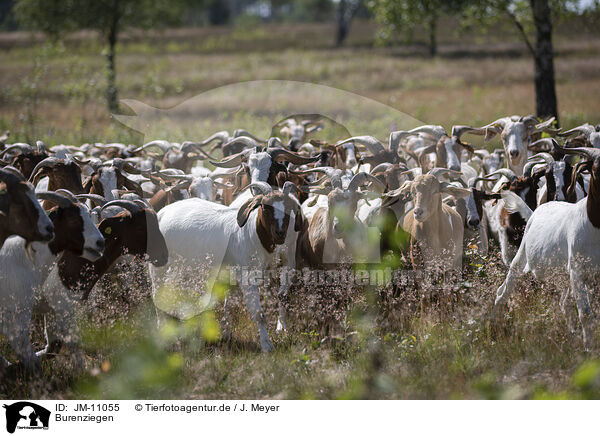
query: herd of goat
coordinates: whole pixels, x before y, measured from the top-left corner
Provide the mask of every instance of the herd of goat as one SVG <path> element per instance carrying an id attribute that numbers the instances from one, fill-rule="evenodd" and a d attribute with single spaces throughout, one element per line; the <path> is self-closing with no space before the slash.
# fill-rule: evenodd
<path id="1" fill-rule="evenodd" d="M 468 244 L 486 257 L 490 237 L 496 240 L 509 273 L 497 292 L 493 313 L 496 317 L 524 273 L 530 272 L 540 281 L 564 276 L 570 285 L 561 296 L 561 309 L 574 298 L 582 327 L 584 345 L 592 345 L 592 317 L 588 294 L 600 277 L 600 128 L 587 124 L 564 132 L 553 127 L 553 118 L 543 122 L 532 116 L 503 117 L 483 127 L 454 126 L 449 134 L 442 126 L 430 125 L 391 133 L 387 144 L 371 136 L 350 137 L 334 143 L 308 138 L 327 126 L 318 116 L 293 116 L 278 123 L 271 138 L 261 139 L 244 130 L 218 132 L 201 142 L 152 141 L 142 146 L 96 143 L 79 146 L 9 143 L 7 133 L 0 140 L 0 329 L 25 369 L 39 371 L 40 357 L 61 346 L 67 347 L 75 366 L 84 364 L 73 310 L 84 302 L 99 279 L 125 256 L 132 256 L 149 278 L 153 298 L 160 289 L 211 290 L 221 266 L 240 267 L 255 271 L 280 270 L 278 330 L 286 330 L 286 305 L 293 271 L 333 269 L 359 261 L 369 228 L 380 232 L 379 255 L 394 254 L 405 260 L 405 267 L 427 272 L 461 273 L 464 246 Z M 239 282 L 245 303 L 258 328 L 262 350 L 272 350 L 257 283 Z M 47 346 L 36 353 L 29 339 L 32 316 L 41 301 L 54 314 L 45 331 Z M 464 135 L 483 135 L 486 142 L 499 134 L 503 147 L 489 153 L 464 141 Z M 190 317 L 190 313 L 156 306 L 159 317 Z M 201 271 L 208 271 L 203 288 L 184 282 L 191 276 L 194 280 Z M 408 245 L 393 244 L 399 232 L 409 239 Z M 0 355 L 0 373 L 11 364 Z"/>

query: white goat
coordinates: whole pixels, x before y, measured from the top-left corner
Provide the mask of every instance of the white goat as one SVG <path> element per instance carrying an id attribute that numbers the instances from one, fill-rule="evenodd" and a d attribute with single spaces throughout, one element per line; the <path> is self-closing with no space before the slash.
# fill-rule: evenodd
<path id="1" fill-rule="evenodd" d="M 88 209 L 77 201 L 69 192 L 70 197 L 55 193 L 37 193 L 38 198 L 56 203 L 58 207 L 49 212 L 55 228 L 55 238 L 48 244 L 33 242 L 27 250 L 23 237 L 15 236 L 8 238 L 0 251 L 0 281 L 3 285 L 0 291 L 0 331 L 5 335 L 21 363 L 29 370 L 39 370 L 39 356 L 44 352 L 34 353 L 29 338 L 29 332 L 36 291 L 45 282 L 61 252 L 68 249 L 93 262 L 101 257 L 104 249 L 104 239 L 92 221 Z M 55 312 L 56 318 L 56 327 L 60 330 L 59 335 L 73 352 L 78 344 L 78 336 L 73 316 L 73 301 L 66 289 L 60 285 L 48 290 L 43 297 Z M 8 364 L 0 358 L 0 366 Z"/>
<path id="2" fill-rule="evenodd" d="M 229 207 L 195 198 L 179 201 L 163 208 L 158 214 L 160 230 L 164 236 L 169 252 L 169 261 L 167 266 L 159 268 L 151 267 L 154 300 L 162 285 L 170 283 L 175 263 L 182 262 L 183 267 L 196 272 L 201 265 L 211 271 L 206 290 L 211 293 L 214 282 L 214 272 L 223 266 L 231 266 L 261 272 L 272 263 L 274 249 L 285 241 L 292 214 L 296 216 L 295 225 L 301 226 L 300 205 L 296 199 L 289 194 L 295 185 L 287 181 L 282 192 L 274 191 L 267 183 L 259 182 L 249 185 L 261 191 L 261 195 L 256 195 L 239 208 Z M 245 279 L 239 281 L 248 309 L 259 329 L 261 349 L 270 352 L 273 348 L 268 336 L 264 314 L 261 307 L 257 283 L 248 283 Z M 170 314 L 182 318 L 186 318 L 197 313 L 183 313 L 176 310 Z"/>
<path id="3" fill-rule="evenodd" d="M 549 279 L 554 283 L 561 275 L 569 278 L 571 290 L 575 298 L 580 320 L 582 324 L 584 345 L 588 348 L 592 340 L 591 323 L 591 310 L 587 294 L 598 282 L 600 270 L 600 198 L 600 150 L 592 148 L 578 148 L 564 149 L 556 147 L 567 154 L 580 154 L 592 161 L 591 179 L 589 196 L 575 204 L 555 201 L 543 204 L 535 210 L 528 220 L 524 237 L 517 253 L 512 262 L 506 279 L 497 291 L 494 309 L 495 317 L 499 314 L 499 308 L 513 292 L 521 275 L 531 271 L 537 280 Z"/>

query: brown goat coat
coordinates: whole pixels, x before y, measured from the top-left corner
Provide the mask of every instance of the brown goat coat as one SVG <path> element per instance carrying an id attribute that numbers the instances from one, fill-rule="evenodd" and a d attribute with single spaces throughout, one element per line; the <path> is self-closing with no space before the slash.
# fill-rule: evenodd
<path id="1" fill-rule="evenodd" d="M 82 298 L 86 299 L 94 286 L 97 282 L 115 262 L 119 257 L 126 254 L 137 255 L 148 254 L 147 242 L 148 238 L 147 220 L 152 218 L 146 214 L 154 214 L 154 220 L 156 221 L 154 212 L 142 208 L 140 211 L 132 215 L 129 211 L 123 211 L 113 217 L 107 218 L 101 221 L 98 227 L 105 239 L 106 246 L 102 257 L 93 263 L 70 252 L 64 253 L 58 263 L 59 275 L 63 285 L 71 290 L 82 294 Z M 163 239 L 159 249 L 158 257 L 150 260 L 158 260 L 158 264 L 166 261 L 168 253 Z M 159 235 L 153 235 L 156 243 L 160 243 L 155 239 L 163 236 Z"/>

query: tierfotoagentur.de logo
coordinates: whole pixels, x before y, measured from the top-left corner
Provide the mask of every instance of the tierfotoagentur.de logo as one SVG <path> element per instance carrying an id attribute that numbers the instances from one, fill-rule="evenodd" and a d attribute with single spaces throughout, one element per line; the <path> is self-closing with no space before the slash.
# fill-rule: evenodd
<path id="1" fill-rule="evenodd" d="M 21 401 L 8 405 L 2 405 L 5 409 L 6 423 L 6 429 L 8 433 L 14 433 L 16 429 L 25 429 L 29 430 L 42 429 L 47 430 L 49 426 L 49 421 L 51 412 L 45 408 L 34 403 L 25 401 Z"/>

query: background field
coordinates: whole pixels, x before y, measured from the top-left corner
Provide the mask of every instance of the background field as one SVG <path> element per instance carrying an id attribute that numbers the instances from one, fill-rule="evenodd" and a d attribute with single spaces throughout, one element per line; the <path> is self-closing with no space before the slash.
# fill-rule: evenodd
<path id="1" fill-rule="evenodd" d="M 422 306 L 416 293 L 409 291 L 394 299 L 389 290 L 357 289 L 351 301 L 334 304 L 345 290 L 297 290 L 291 298 L 290 333 L 275 336 L 276 302 L 274 291 L 264 288 L 263 295 L 276 350 L 271 356 L 259 353 L 255 332 L 236 291 L 231 295 L 239 311 L 231 342 L 218 341 L 219 309 L 179 332 L 188 338 L 183 346 L 174 344 L 174 332 L 180 325 L 154 334 L 154 316 L 146 293 L 113 290 L 105 296 L 93 295 L 93 312 L 80 315 L 89 370 L 82 376 L 72 375 L 66 353 L 44 364 L 44 377 L 27 381 L 6 377 L 0 383 L 0 397 L 101 398 L 491 398 L 600 397 L 600 365 L 593 354 L 583 352 L 579 333 L 571 334 L 557 304 L 561 283 L 556 289 L 527 283 L 514 298 L 502 328 L 491 329 L 487 320 L 495 290 L 506 274 L 494 251 L 486 260 L 471 254 L 465 259 L 465 284 Z M 128 33 L 118 47 L 117 78 L 121 98 L 135 99 L 165 110 L 212 88 L 242 81 L 272 79 L 296 80 L 328 85 L 375 99 L 425 123 L 482 125 L 506 114 L 531 114 L 534 109 L 532 60 L 510 28 L 499 26 L 487 34 L 458 35 L 444 29 L 440 38 L 440 57 L 427 59 L 425 46 L 375 47 L 373 23 L 356 21 L 345 49 L 333 48 L 333 28 L 326 24 L 295 24 L 168 30 L 161 33 Z M 48 144 L 93 142 L 140 142 L 145 138 L 110 118 L 104 104 L 104 57 L 93 33 L 79 33 L 58 47 L 49 45 L 38 34 L 0 34 L 0 130 L 9 129 L 15 142 L 42 139 Z M 600 35 L 581 22 L 560 23 L 556 38 L 556 71 L 561 124 L 567 128 L 585 122 L 600 123 Z M 183 133 L 200 136 L 223 114 L 206 112 L 197 130 Z M 334 333 L 324 331 L 324 318 L 346 318 L 346 327 Z M 4 341 L 0 343 L 0 354 L 14 358 Z M 235 124 L 237 109 L 234 104 L 230 118 Z M 265 128 L 251 123 L 233 127 Z M 38 329 L 34 334 L 38 345 L 42 344 Z"/>

